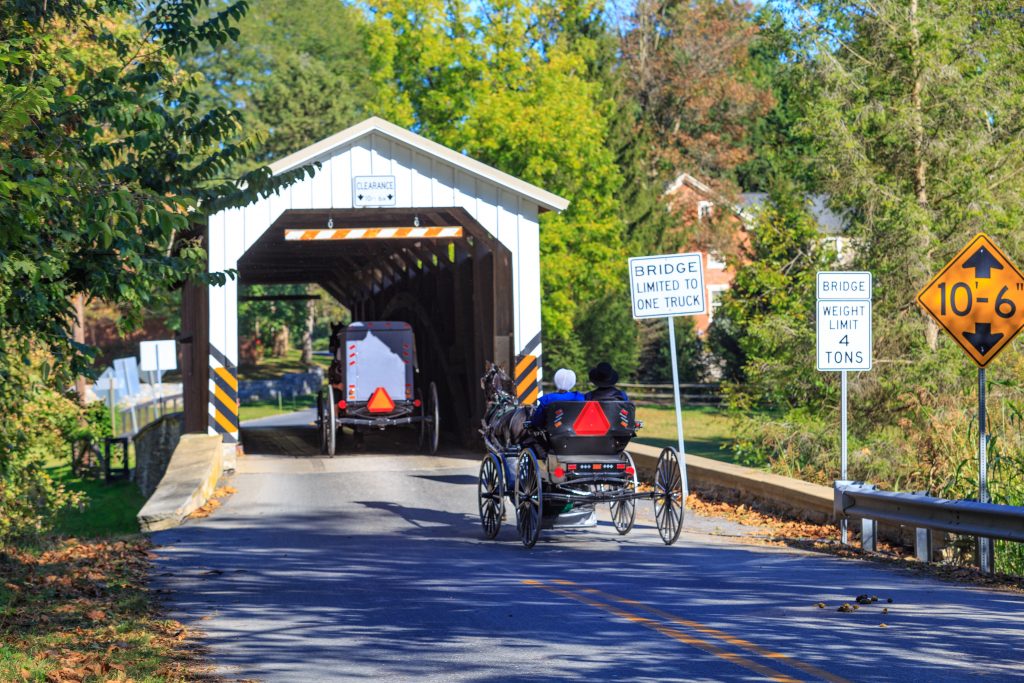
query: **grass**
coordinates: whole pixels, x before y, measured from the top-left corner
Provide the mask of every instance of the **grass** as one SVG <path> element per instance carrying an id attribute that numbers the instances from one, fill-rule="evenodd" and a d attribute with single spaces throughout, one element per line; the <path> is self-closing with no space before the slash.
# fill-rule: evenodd
<path id="1" fill-rule="evenodd" d="M 254 401 L 241 404 L 239 408 L 239 415 L 240 421 L 253 420 L 278 414 L 292 412 L 309 408 L 314 408 L 316 404 L 316 394 L 308 394 L 289 398 L 275 399 L 264 401 Z"/>
<path id="2" fill-rule="evenodd" d="M 733 463 L 734 457 L 729 447 L 732 436 L 735 432 L 735 421 L 722 409 L 715 407 L 683 406 L 683 417 L 684 445 L 687 453 Z M 640 443 L 661 447 L 678 445 L 675 410 L 671 407 L 637 406 L 637 419 L 645 423 L 636 440 Z"/>
<path id="3" fill-rule="evenodd" d="M 274 379 L 280 377 L 285 374 L 306 372 L 306 366 L 300 362 L 301 354 L 301 349 L 293 349 L 280 358 L 266 356 L 256 365 L 239 365 L 239 378 L 243 380 L 251 380 Z M 327 356 L 313 354 L 313 364 L 320 366 L 326 371 L 330 364 L 331 359 Z"/>
<path id="4" fill-rule="evenodd" d="M 62 457 L 51 457 L 47 470 L 51 476 L 71 490 L 83 492 L 88 497 L 85 506 L 82 510 L 66 510 L 58 516 L 54 534 L 89 538 L 123 536 L 139 533 L 136 517 L 145 500 L 135 483 L 127 480 L 117 480 L 109 483 L 99 479 L 84 479 L 72 474 L 69 454 Z M 134 458 L 129 457 L 129 466 L 134 467 Z M 120 464 L 120 457 L 114 456 L 115 463 Z"/>
<path id="5" fill-rule="evenodd" d="M 167 619 L 147 586 L 153 557 L 149 541 L 138 533 L 136 515 L 145 501 L 134 482 L 85 479 L 72 474 L 69 453 L 51 457 L 46 471 L 65 486 L 88 495 L 85 509 L 64 511 L 58 518 L 53 533 L 22 547 L 0 546 L 0 681 L 67 682 L 133 681 L 137 683 L 207 680 L 203 662 L 184 641 L 190 635 L 180 623 Z"/>

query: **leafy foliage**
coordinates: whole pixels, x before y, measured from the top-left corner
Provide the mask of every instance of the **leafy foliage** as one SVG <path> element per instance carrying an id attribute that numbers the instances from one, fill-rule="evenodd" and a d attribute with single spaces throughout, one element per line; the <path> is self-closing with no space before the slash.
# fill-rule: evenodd
<path id="1" fill-rule="evenodd" d="M 222 108 L 204 110 L 196 94 L 202 78 L 178 65 L 201 44 L 222 45 L 238 36 L 234 23 L 245 13 L 246 0 L 222 3 L 202 21 L 196 17 L 209 0 L 163 0 L 142 4 L 127 0 L 48 1 L 0 3 L 0 225 L 0 321 L 0 486 L 3 490 L 2 531 L 4 539 L 43 528 L 49 513 L 72 500 L 41 470 L 44 452 L 62 450 L 78 417 L 53 387 L 66 386 L 72 376 L 88 370 L 90 350 L 71 341 L 74 295 L 119 302 L 128 328 L 173 285 L 191 277 L 222 283 L 229 274 L 206 275 L 205 252 L 192 227 L 212 211 L 245 203 L 305 174 L 305 169 L 274 179 L 262 168 L 232 179 L 224 172 L 249 155 L 252 141 L 243 137 L 238 114 Z"/>
<path id="2" fill-rule="evenodd" d="M 541 218 L 542 283 L 544 296 L 543 321 L 547 364 L 581 368 L 601 351 L 573 330 L 609 292 L 625 284 L 625 268 L 617 196 L 622 181 L 607 141 L 612 102 L 602 83 L 588 77 L 603 57 L 595 26 L 601 26 L 601 4 L 591 0 L 563 1 L 500 0 L 475 6 L 452 4 L 436 0 L 373 0 L 370 47 L 378 89 L 377 112 L 398 124 L 411 126 L 430 138 L 570 199 L 571 206 L 564 214 L 546 213 Z"/>
<path id="3" fill-rule="evenodd" d="M 249 0 L 248 12 L 237 24 L 241 40 L 207 46 L 189 60 L 207 79 L 203 93 L 210 106 L 235 110 L 241 117 L 245 128 L 263 139 L 245 159 L 245 168 L 280 158 L 352 125 L 365 115 L 365 104 L 374 97 L 374 84 L 366 58 L 366 20 L 359 8 L 337 0 Z"/>

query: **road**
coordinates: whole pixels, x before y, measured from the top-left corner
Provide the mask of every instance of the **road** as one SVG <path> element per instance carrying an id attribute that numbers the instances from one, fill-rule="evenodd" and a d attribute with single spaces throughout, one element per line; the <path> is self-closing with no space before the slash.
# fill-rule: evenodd
<path id="1" fill-rule="evenodd" d="M 495 541 L 482 540 L 476 509 L 477 455 L 451 450 L 436 458 L 410 454 L 395 437 L 368 439 L 363 453 L 330 458 L 311 456 L 313 431 L 275 427 L 273 421 L 246 432 L 247 450 L 231 483 L 239 491 L 211 516 L 153 536 L 158 548 L 156 587 L 166 590 L 172 615 L 200 631 L 219 672 L 231 678 L 270 681 L 505 681 L 509 680 L 780 681 L 905 681 L 1024 680 L 1024 596 L 940 582 L 896 569 L 795 550 L 739 544 L 728 522 L 689 518 L 678 545 L 665 547 L 644 504 L 633 533 L 620 538 L 607 521 L 585 532 L 544 532 L 534 550 L 522 548 L 510 523 Z M 865 593 L 881 599 L 852 613 L 837 613 L 837 606 Z"/>

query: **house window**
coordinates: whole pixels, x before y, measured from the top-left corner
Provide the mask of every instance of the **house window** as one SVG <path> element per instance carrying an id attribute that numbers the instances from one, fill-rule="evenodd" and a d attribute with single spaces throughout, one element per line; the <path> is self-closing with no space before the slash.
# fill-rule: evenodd
<path id="1" fill-rule="evenodd" d="M 711 252 L 707 252 L 707 268 L 710 270 L 723 270 L 726 268 L 726 264 L 722 256 Z"/>
<path id="2" fill-rule="evenodd" d="M 709 285 L 707 289 L 708 307 L 708 323 L 713 322 L 716 310 L 722 305 L 722 298 L 724 293 L 729 289 L 728 285 L 722 284 L 716 285 Z"/>
<path id="3" fill-rule="evenodd" d="M 703 200 L 697 202 L 697 220 L 703 222 L 711 219 L 713 203 L 714 202 Z"/>

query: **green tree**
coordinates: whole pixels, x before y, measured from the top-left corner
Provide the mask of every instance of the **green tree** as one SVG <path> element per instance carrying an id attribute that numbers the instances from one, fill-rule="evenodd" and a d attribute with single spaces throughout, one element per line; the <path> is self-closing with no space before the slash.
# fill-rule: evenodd
<path id="1" fill-rule="evenodd" d="M 725 295 L 709 332 L 710 342 L 724 360 L 725 377 L 732 381 L 730 396 L 735 406 L 756 406 L 787 409 L 821 402 L 825 388 L 816 370 L 814 350 L 814 309 L 816 272 L 828 269 L 836 253 L 824 245 L 817 225 L 793 184 L 780 181 L 773 189 L 766 204 L 758 208 L 749 232 L 749 243 L 740 255 L 741 263 L 731 287 Z"/>
<path id="2" fill-rule="evenodd" d="M 213 105 L 236 109 L 242 116 L 247 129 L 258 133 L 265 139 L 248 162 L 252 165 L 282 157 L 352 125 L 365 116 L 365 103 L 373 99 L 374 87 L 366 54 L 366 19 L 360 9 L 341 0 L 249 0 L 249 10 L 238 25 L 243 40 L 212 46 L 196 55 L 191 62 L 206 76 L 210 88 L 205 92 Z"/>
<path id="3" fill-rule="evenodd" d="M 565 213 L 541 216 L 545 351 L 547 364 L 581 368 L 602 352 L 573 330 L 611 290 L 625 288 L 625 262 L 617 195 L 622 181 L 608 142 L 609 119 L 615 108 L 600 74 L 606 54 L 600 36 L 601 4 L 590 0 L 500 0 L 472 6 L 435 0 L 371 0 L 373 19 L 370 39 L 378 96 L 375 111 L 397 123 L 413 127 L 428 137 L 568 198 L 573 203 Z"/>
<path id="4" fill-rule="evenodd" d="M 37 440 L 25 440 L 15 419 L 30 401 L 46 400 L 46 390 L 65 386 L 88 366 L 89 350 L 72 342 L 73 297 L 98 298 L 121 304 L 126 328 L 140 321 L 141 313 L 178 282 L 191 277 L 222 283 L 228 274 L 206 276 L 205 253 L 192 228 L 212 211 L 243 204 L 304 174 L 305 170 L 274 180 L 264 168 L 233 179 L 223 172 L 250 154 L 251 143 L 241 136 L 239 116 L 223 109 L 201 110 L 196 92 L 201 79 L 177 65 L 201 43 L 222 45 L 238 36 L 233 23 L 244 13 L 244 1 L 226 4 L 202 22 L 194 19 L 205 0 L 161 0 L 140 6 L 131 0 L 55 0 L 45 3 L 15 0 L 0 4 L 0 234 L 0 487 L 26 484 L 16 473 L 39 474 Z"/>

